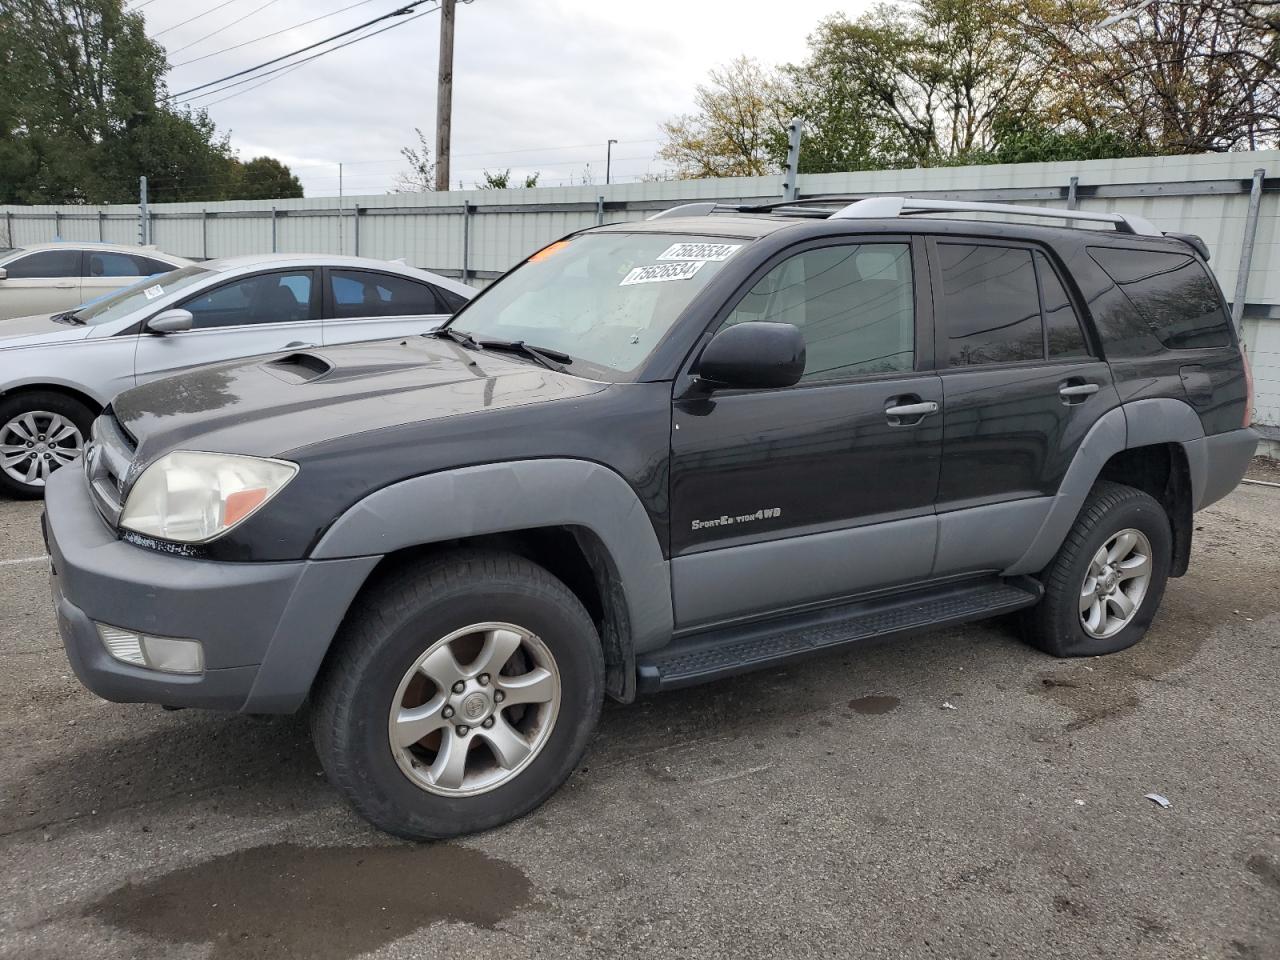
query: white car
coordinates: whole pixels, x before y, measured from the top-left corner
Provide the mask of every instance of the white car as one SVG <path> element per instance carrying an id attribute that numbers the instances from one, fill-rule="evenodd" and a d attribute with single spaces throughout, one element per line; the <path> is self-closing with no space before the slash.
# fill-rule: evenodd
<path id="1" fill-rule="evenodd" d="M 189 265 L 135 284 L 74 310 L 0 321 L 0 492 L 23 498 L 41 497 L 48 474 L 78 457 L 97 413 L 121 390 L 198 366 L 262 354 L 425 333 L 435 328 L 477 293 L 462 283 L 397 263 L 363 258 L 308 255 L 269 255 L 231 258 Z M 181 413 L 181 397 L 175 396 L 173 413 Z"/>
<path id="2" fill-rule="evenodd" d="M 141 278 L 163 273 L 191 264 L 190 260 L 161 252 L 153 248 L 95 243 L 55 242 L 28 246 L 0 254 L 0 320 L 33 314 L 61 312 L 132 284 Z"/>

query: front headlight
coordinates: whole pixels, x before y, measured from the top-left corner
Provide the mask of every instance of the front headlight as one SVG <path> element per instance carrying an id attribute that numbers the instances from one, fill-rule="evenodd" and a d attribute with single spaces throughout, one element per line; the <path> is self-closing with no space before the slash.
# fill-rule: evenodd
<path id="1" fill-rule="evenodd" d="M 252 457 L 189 451 L 175 451 L 162 457 L 145 470 L 129 492 L 120 520 L 121 527 L 140 534 L 183 543 L 202 543 L 220 536 L 255 513 L 283 488 L 298 473 L 298 465 L 285 461 Z"/>

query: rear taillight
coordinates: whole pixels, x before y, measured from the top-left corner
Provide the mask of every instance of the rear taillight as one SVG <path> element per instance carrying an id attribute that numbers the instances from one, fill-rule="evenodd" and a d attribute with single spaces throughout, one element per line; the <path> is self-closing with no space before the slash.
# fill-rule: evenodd
<path id="1" fill-rule="evenodd" d="M 1240 351 L 1243 364 L 1246 386 L 1246 402 L 1242 426 L 1247 428 L 1251 425 L 1255 396 L 1255 385 L 1250 363 L 1247 352 L 1243 344 L 1241 344 Z"/>

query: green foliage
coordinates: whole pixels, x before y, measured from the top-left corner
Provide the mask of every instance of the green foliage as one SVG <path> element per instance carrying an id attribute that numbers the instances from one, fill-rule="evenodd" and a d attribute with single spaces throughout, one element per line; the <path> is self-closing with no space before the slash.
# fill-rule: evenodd
<path id="1" fill-rule="evenodd" d="M 261 156 L 242 163 L 234 162 L 233 169 L 236 181 L 232 189 L 237 199 L 260 199 L 299 198 L 303 196 L 303 189 L 300 181 L 282 162 L 268 156 Z"/>
<path id="2" fill-rule="evenodd" d="M 484 170 L 482 176 L 482 180 L 474 184 L 476 189 L 507 189 L 512 188 L 510 167 L 501 171 L 492 172 Z M 535 172 L 525 176 L 522 183 L 516 186 L 523 188 L 532 188 L 536 187 L 541 172 Z"/>
<path id="3" fill-rule="evenodd" d="M 744 58 L 713 72 L 697 92 L 697 112 L 664 123 L 665 142 L 657 155 L 674 165 L 677 176 L 730 176 L 776 172 L 785 164 L 787 121 L 796 116 L 805 123 L 801 173 L 945 165 L 1071 160 L 1247 148 L 1275 143 L 1280 134 L 1280 0 L 1155 0 L 1135 6 L 1131 0 L 906 0 L 880 4 L 853 20 L 841 14 L 822 20 L 810 37 L 806 60 L 771 70 Z M 1104 27 L 1108 16 L 1135 11 Z"/>
<path id="4" fill-rule="evenodd" d="M 426 136 L 420 128 L 414 128 L 419 145 L 402 148 L 400 152 L 409 165 L 408 171 L 397 174 L 392 192 L 398 193 L 411 192 L 426 192 L 435 190 L 435 164 L 430 158 L 430 148 Z"/>
<path id="5" fill-rule="evenodd" d="M 102 203 L 135 201 L 139 176 L 147 175 L 152 200 L 212 200 L 234 198 L 241 187 L 249 185 L 225 135 L 220 135 L 206 112 L 175 108 L 166 102 L 164 49 L 146 36 L 143 15 L 124 9 L 121 0 L 6 0 L 0 7 L 0 172 L 0 203 Z"/>

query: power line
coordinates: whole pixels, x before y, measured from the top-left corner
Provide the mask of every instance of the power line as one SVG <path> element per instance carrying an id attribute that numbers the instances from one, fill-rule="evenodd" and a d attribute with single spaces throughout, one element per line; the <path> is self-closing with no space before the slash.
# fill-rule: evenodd
<path id="1" fill-rule="evenodd" d="M 373 0 L 357 0 L 357 2 L 350 4 L 339 9 L 258 37 L 185 61 L 170 65 L 170 70 L 197 62 L 271 38 L 309 25 L 371 2 Z"/>
<path id="2" fill-rule="evenodd" d="M 394 17 L 404 15 L 428 0 L 415 0 L 405 6 L 329 37 L 252 67 L 241 70 L 223 77 L 171 95 L 168 99 L 175 99 L 200 90 L 219 85 L 226 81 L 258 71 L 262 68 L 288 59 L 294 56 L 356 32 L 378 22 Z"/>
<path id="3" fill-rule="evenodd" d="M 181 47 L 169 52 L 176 53 L 194 46 L 260 12 L 280 0 L 266 0 L 266 2 L 234 20 Z"/>
<path id="4" fill-rule="evenodd" d="M 328 49 L 320 51 L 294 63 L 281 66 L 252 77 L 248 77 L 195 96 L 188 98 L 188 101 L 222 93 L 235 87 L 277 74 L 283 75 L 309 62 L 337 51 L 345 47 L 370 38 L 384 32 L 407 24 L 440 8 L 436 7 L 415 14 L 395 23 L 390 24 L 379 29 L 351 39 Z M 262 82 L 254 84 L 247 89 L 202 105 L 207 106 L 224 101 L 248 92 L 258 86 L 271 81 L 262 79 Z M 271 79 L 279 79 L 278 75 Z M 419 0 L 420 3 L 426 0 Z"/>
<path id="5" fill-rule="evenodd" d="M 153 38 L 164 34 L 194 21 L 202 18 L 237 1 L 238 0 L 223 0 L 225 1 L 205 11 L 157 32 L 152 35 Z"/>

